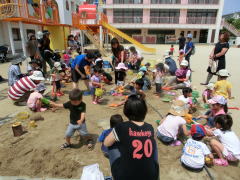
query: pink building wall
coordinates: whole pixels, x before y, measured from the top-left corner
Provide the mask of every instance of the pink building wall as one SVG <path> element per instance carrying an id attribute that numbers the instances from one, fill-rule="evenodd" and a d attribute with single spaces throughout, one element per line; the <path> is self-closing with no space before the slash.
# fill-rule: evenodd
<path id="1" fill-rule="evenodd" d="M 151 0 L 143 0 L 143 4 L 150 4 Z"/>
<path id="2" fill-rule="evenodd" d="M 181 0 L 181 4 L 188 4 L 188 0 Z"/>
<path id="3" fill-rule="evenodd" d="M 106 13 L 107 12 L 108 21 L 109 23 L 113 23 L 113 10 L 111 9 L 107 9 Z"/>
<path id="4" fill-rule="evenodd" d="M 150 23 L 150 9 L 144 9 L 143 12 L 143 23 L 147 24 Z"/>
<path id="5" fill-rule="evenodd" d="M 106 0 L 106 4 L 113 4 L 113 0 Z"/>
<path id="6" fill-rule="evenodd" d="M 186 17 L 187 19 L 187 9 L 181 9 L 180 11 L 180 15 L 179 19 L 180 17 L 179 22 L 181 24 L 186 24 L 186 19 L 187 21 Z"/>

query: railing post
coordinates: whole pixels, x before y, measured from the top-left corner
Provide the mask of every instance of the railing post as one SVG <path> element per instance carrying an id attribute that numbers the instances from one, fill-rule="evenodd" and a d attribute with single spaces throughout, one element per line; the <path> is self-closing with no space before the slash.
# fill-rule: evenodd
<path id="1" fill-rule="evenodd" d="M 25 43 L 25 39 L 24 32 L 23 23 L 19 21 L 20 32 L 21 38 L 21 42 L 23 51 L 23 55 L 26 56 L 26 50 Z"/>
<path id="2" fill-rule="evenodd" d="M 10 43 L 12 54 L 15 55 L 15 48 L 13 39 L 12 30 L 10 22 L 7 22 L 8 32 Z"/>

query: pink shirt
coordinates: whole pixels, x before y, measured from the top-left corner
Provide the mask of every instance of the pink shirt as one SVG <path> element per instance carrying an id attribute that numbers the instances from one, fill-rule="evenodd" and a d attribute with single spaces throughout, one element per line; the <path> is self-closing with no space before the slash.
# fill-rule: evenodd
<path id="1" fill-rule="evenodd" d="M 43 98 L 42 94 L 38 92 L 35 92 L 31 93 L 27 102 L 27 106 L 30 108 L 35 108 L 36 106 L 36 101 L 39 99 Z"/>
<path id="2" fill-rule="evenodd" d="M 224 110 L 225 109 L 222 109 L 217 112 L 212 110 L 212 116 L 215 117 L 215 116 L 223 114 L 223 115 L 226 114 Z"/>
<path id="3" fill-rule="evenodd" d="M 177 135 L 180 127 L 185 124 L 186 124 L 185 118 L 184 120 L 182 117 L 178 116 L 168 115 L 161 125 L 158 127 L 158 131 L 163 135 L 168 136 L 166 137 L 171 137 L 175 139 L 177 139 Z"/>

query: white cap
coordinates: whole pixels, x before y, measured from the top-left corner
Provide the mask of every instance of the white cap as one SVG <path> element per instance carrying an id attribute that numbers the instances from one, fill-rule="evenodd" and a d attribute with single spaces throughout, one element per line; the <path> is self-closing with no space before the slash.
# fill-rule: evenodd
<path id="1" fill-rule="evenodd" d="M 219 70 L 217 73 L 217 75 L 224 77 L 229 77 L 230 76 L 229 72 L 225 69 L 221 69 L 223 70 Z"/>
<path id="2" fill-rule="evenodd" d="M 192 39 L 193 38 L 192 34 L 188 34 L 187 37 L 187 38 L 191 38 Z"/>
<path id="3" fill-rule="evenodd" d="M 60 62 L 56 62 L 55 61 L 54 66 L 57 70 L 62 70 L 61 65 L 61 63 Z"/>
<path id="4" fill-rule="evenodd" d="M 189 63 L 187 62 L 189 61 L 183 60 L 180 65 L 181 66 L 188 66 Z"/>
<path id="5" fill-rule="evenodd" d="M 28 77 L 33 80 L 40 80 L 41 81 L 46 79 L 44 78 L 42 72 L 40 71 L 34 71 L 32 75 Z"/>
<path id="6" fill-rule="evenodd" d="M 42 31 L 38 31 L 36 35 L 37 39 L 42 39 L 43 38 L 43 34 Z"/>
<path id="7" fill-rule="evenodd" d="M 214 84 L 213 83 L 209 83 L 206 87 L 208 88 L 206 89 L 213 90 L 214 88 Z"/>

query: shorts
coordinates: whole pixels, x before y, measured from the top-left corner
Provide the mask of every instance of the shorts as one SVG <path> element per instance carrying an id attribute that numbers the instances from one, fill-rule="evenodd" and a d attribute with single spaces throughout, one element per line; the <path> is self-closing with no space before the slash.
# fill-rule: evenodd
<path id="1" fill-rule="evenodd" d="M 162 84 L 158 83 L 155 83 L 156 88 L 156 92 L 159 93 L 163 92 L 162 91 Z"/>
<path id="2" fill-rule="evenodd" d="M 81 78 L 81 75 L 74 69 L 71 70 L 71 75 L 72 81 L 76 83 L 77 82 L 81 79 L 82 79 L 83 79 L 83 78 Z M 86 74 L 86 73 L 81 71 L 85 76 Z M 85 81 L 87 78 L 88 77 L 85 78 L 84 79 Z"/>
<path id="3" fill-rule="evenodd" d="M 225 148 L 224 147 L 223 153 L 224 157 L 229 161 L 237 161 L 239 160 L 235 157 L 233 153 L 229 151 Z"/>
<path id="4" fill-rule="evenodd" d="M 90 89 L 91 95 L 95 95 L 96 88 L 95 87 L 91 87 Z"/>
<path id="5" fill-rule="evenodd" d="M 124 86 L 124 81 L 117 81 L 117 86 Z"/>
<path id="6" fill-rule="evenodd" d="M 158 131 L 157 132 L 157 138 L 162 142 L 165 144 L 171 144 L 174 140 L 174 138 L 166 136 L 162 134 Z"/>
<path id="7" fill-rule="evenodd" d="M 188 170 L 194 172 L 200 172 L 204 169 L 202 168 L 196 168 L 190 167 L 182 162 L 181 162 L 183 167 Z"/>
<path id="8" fill-rule="evenodd" d="M 75 131 L 78 131 L 80 135 L 84 136 L 88 135 L 87 126 L 86 128 L 86 123 L 82 123 L 81 125 L 76 124 L 78 125 L 74 125 L 70 123 L 68 126 L 67 130 L 65 134 L 66 137 L 72 137 Z"/>
<path id="9" fill-rule="evenodd" d="M 59 90 L 61 89 L 61 85 L 60 80 L 59 81 L 55 81 L 56 89 Z"/>

